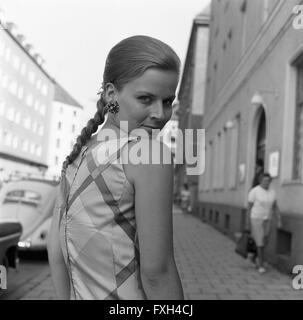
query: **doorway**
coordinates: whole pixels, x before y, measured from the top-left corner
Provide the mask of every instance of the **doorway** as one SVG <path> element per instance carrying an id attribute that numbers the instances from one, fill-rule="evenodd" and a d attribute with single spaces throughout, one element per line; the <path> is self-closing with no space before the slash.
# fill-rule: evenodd
<path id="1" fill-rule="evenodd" d="M 261 105 L 257 119 L 257 123 L 256 130 L 257 128 L 256 137 L 256 149 L 254 163 L 254 179 L 253 177 L 252 187 L 259 185 L 261 177 L 261 176 L 264 172 L 265 165 L 266 145 L 266 117 L 264 109 L 263 105 L 262 107 Z"/>

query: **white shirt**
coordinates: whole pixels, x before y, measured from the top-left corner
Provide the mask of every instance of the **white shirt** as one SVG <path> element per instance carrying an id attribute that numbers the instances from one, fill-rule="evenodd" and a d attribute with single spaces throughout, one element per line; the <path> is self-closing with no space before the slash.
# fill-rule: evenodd
<path id="1" fill-rule="evenodd" d="M 260 185 L 258 185 L 249 192 L 248 198 L 248 202 L 254 203 L 253 204 L 253 206 L 251 210 L 251 218 L 255 218 L 270 219 L 272 214 L 272 208 L 273 204 L 276 199 L 276 195 L 275 191 L 270 189 L 268 190 L 263 189 Z"/>
<path id="2" fill-rule="evenodd" d="M 188 200 L 190 195 L 190 194 L 189 190 L 187 190 L 183 189 L 181 192 L 181 199 L 184 201 Z"/>

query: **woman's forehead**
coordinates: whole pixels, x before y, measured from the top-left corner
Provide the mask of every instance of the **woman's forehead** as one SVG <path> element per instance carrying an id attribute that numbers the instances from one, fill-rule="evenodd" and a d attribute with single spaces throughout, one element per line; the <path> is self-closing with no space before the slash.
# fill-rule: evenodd
<path id="1" fill-rule="evenodd" d="M 161 94 L 165 94 L 169 96 L 174 95 L 178 82 L 178 74 L 173 71 L 169 71 L 154 69 L 147 69 L 143 75 L 131 81 L 125 85 L 125 89 L 133 91 L 140 92 L 150 93 L 156 95 Z"/>

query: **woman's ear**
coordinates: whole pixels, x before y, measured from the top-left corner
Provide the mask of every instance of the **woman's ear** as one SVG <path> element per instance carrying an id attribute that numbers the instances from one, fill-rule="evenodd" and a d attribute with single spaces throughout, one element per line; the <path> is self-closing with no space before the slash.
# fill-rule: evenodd
<path id="1" fill-rule="evenodd" d="M 111 100 L 115 100 L 116 93 L 116 89 L 114 85 L 115 84 L 109 83 L 108 82 L 105 86 L 104 90 L 105 94 L 105 99 L 107 102 Z"/>

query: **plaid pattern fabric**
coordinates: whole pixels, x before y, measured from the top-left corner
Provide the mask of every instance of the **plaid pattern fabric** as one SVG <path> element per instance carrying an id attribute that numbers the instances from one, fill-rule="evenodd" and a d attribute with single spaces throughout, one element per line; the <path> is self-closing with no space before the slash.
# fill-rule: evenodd
<path id="1" fill-rule="evenodd" d="M 123 165 L 119 162 L 121 149 L 129 142 L 138 139 L 134 137 L 123 137 L 117 140 L 102 140 L 98 140 L 83 148 L 79 157 L 68 168 L 65 176 L 61 183 L 61 190 L 60 231 L 60 239 L 63 253 L 70 277 L 71 289 L 71 299 L 146 299 L 141 282 L 139 268 L 139 252 L 134 207 L 134 193 L 133 186 L 128 182 L 123 169 Z"/>

